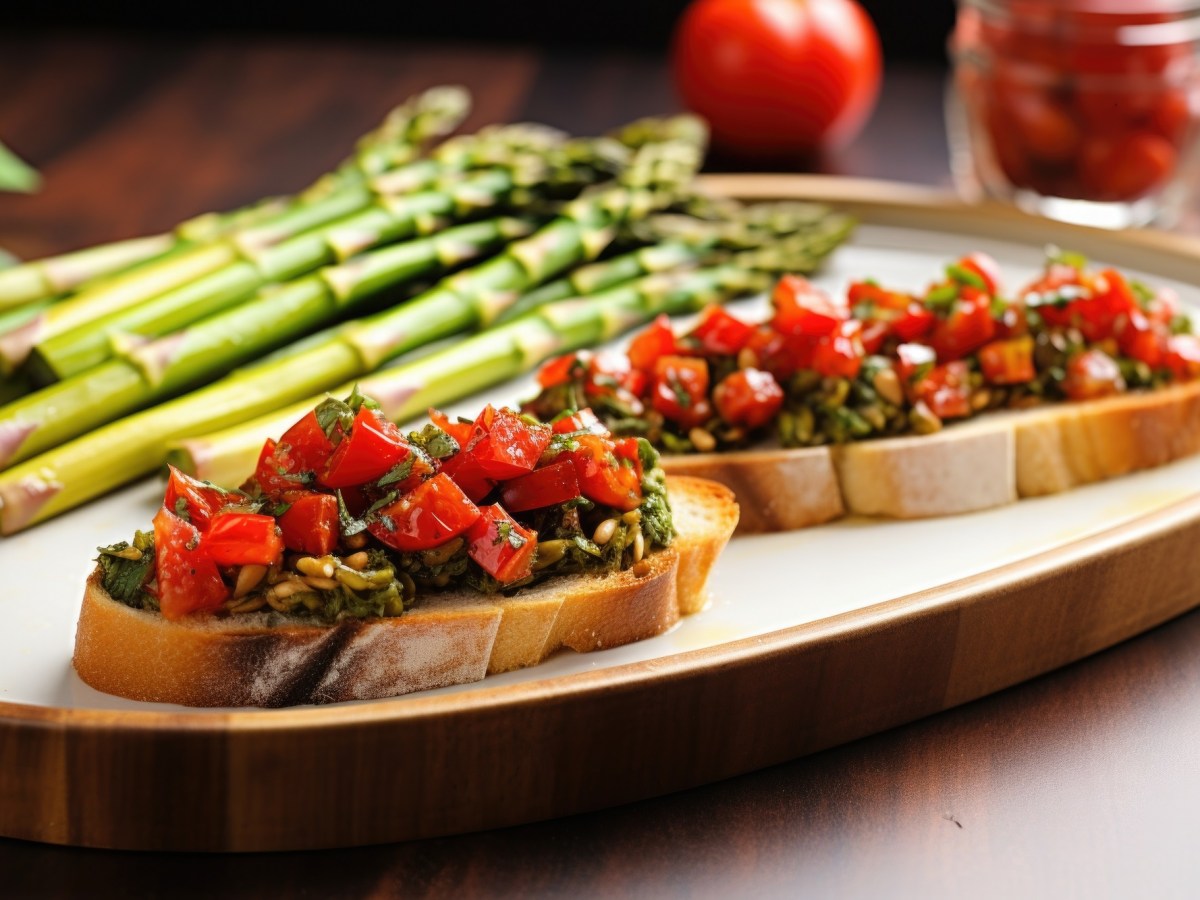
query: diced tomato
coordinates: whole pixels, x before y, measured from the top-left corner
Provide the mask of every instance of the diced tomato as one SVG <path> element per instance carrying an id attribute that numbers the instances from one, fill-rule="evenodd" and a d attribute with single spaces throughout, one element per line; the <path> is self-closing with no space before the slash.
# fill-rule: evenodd
<path id="1" fill-rule="evenodd" d="M 580 496 L 580 486 L 573 461 L 568 458 L 559 460 L 504 483 L 501 488 L 501 500 L 506 508 L 514 512 L 518 512 L 561 504 Z"/>
<path id="2" fill-rule="evenodd" d="M 914 341 L 925 337 L 933 328 L 937 320 L 936 315 L 920 301 L 912 300 L 904 311 L 892 324 L 892 330 L 901 341 Z"/>
<path id="3" fill-rule="evenodd" d="M 646 373 L 633 367 L 628 356 L 615 350 L 602 350 L 593 354 L 588 364 L 588 379 L 586 389 L 590 395 L 610 396 L 625 390 L 634 397 L 639 397 L 645 389 Z"/>
<path id="4" fill-rule="evenodd" d="M 850 284 L 847 290 L 847 298 L 851 307 L 867 304 L 874 308 L 874 317 L 879 315 L 881 310 L 893 312 L 905 310 L 913 299 L 910 295 L 888 290 L 873 281 L 858 281 Z"/>
<path id="5" fill-rule="evenodd" d="M 320 480 L 327 487 L 335 489 L 364 484 L 376 480 L 412 454 L 412 447 L 398 427 L 386 419 L 379 412 L 364 405 L 356 415 L 349 434 L 344 436 L 329 460 L 327 467 Z"/>
<path id="6" fill-rule="evenodd" d="M 986 380 L 994 384 L 1003 385 L 1027 383 L 1033 380 L 1036 374 L 1033 360 L 1034 342 L 1033 338 L 1027 335 L 1021 337 L 990 342 L 978 350 L 980 366 Z"/>
<path id="7" fill-rule="evenodd" d="M 768 326 L 761 326 L 755 331 L 747 345 L 756 354 L 758 367 L 770 372 L 781 382 L 785 381 L 797 371 L 810 365 L 817 338 L 784 336 Z"/>
<path id="8" fill-rule="evenodd" d="M 719 415 L 729 424 L 753 429 L 761 427 L 772 420 L 783 404 L 784 392 L 776 380 L 769 372 L 753 368 L 736 370 L 720 382 L 713 391 L 713 401 Z"/>
<path id="9" fill-rule="evenodd" d="M 685 428 L 695 427 L 711 417 L 711 405 L 708 399 L 709 377 L 707 362 L 702 359 L 672 355 L 661 357 L 656 364 L 651 397 L 652 406 L 666 418 Z"/>
<path id="10" fill-rule="evenodd" d="M 305 491 L 292 491 L 284 494 L 280 500 L 291 505 L 277 519 L 283 542 L 287 549 L 315 556 L 322 556 L 333 552 L 337 545 L 340 532 L 337 501 L 334 495 Z"/>
<path id="11" fill-rule="evenodd" d="M 929 338 L 929 344 L 934 348 L 939 360 L 944 362 L 962 358 L 992 339 L 995 333 L 995 323 L 991 315 L 989 295 L 969 286 L 964 286 L 948 317 L 937 321 Z"/>
<path id="12" fill-rule="evenodd" d="M 549 426 L 540 424 L 532 425 L 523 420 L 519 414 L 508 408 L 494 409 L 489 406 L 477 421 L 475 434 L 467 451 L 478 464 L 483 475 L 490 479 L 501 480 L 515 477 L 533 469 L 551 440 L 552 432 Z"/>
<path id="13" fill-rule="evenodd" d="M 930 370 L 936 362 L 937 357 L 932 348 L 923 344 L 911 343 L 905 343 L 898 346 L 896 350 L 897 358 L 897 372 L 904 385 L 911 385 L 916 377 Z"/>
<path id="14" fill-rule="evenodd" d="M 481 507 L 479 516 L 466 532 L 469 556 L 489 574 L 502 584 L 507 584 L 527 577 L 530 573 L 537 547 L 537 533 L 520 525 L 497 503 Z"/>
<path id="15" fill-rule="evenodd" d="M 840 324 L 834 333 L 821 339 L 814 351 L 810 367 L 824 377 L 839 378 L 854 378 L 860 370 L 865 353 L 861 337 L 862 323 L 856 320 L 850 320 Z"/>
<path id="16" fill-rule="evenodd" d="M 553 432 L 557 434 L 566 434 L 575 432 L 586 431 L 596 434 L 605 435 L 610 434 L 607 428 L 590 408 L 585 407 L 574 413 L 557 419 L 552 425 Z"/>
<path id="17" fill-rule="evenodd" d="M 998 262 L 991 255 L 980 252 L 973 252 L 959 260 L 958 265 L 978 276 L 984 283 L 986 292 L 993 297 L 999 292 L 1001 283 L 1001 274 Z"/>
<path id="18" fill-rule="evenodd" d="M 704 310 L 698 323 L 691 333 L 692 337 L 698 340 L 703 352 L 708 355 L 722 356 L 735 355 L 746 346 L 754 330 L 753 326 L 737 318 L 719 306 L 709 306 Z"/>
<path id="19" fill-rule="evenodd" d="M 679 348 L 669 318 L 665 315 L 659 315 L 650 326 L 633 338 L 629 346 L 628 357 L 635 368 L 647 372 L 652 372 L 658 359 L 665 355 L 679 355 Z"/>
<path id="20" fill-rule="evenodd" d="M 1182 310 L 1178 294 L 1170 288 L 1159 288 L 1146 305 L 1144 312 L 1151 321 L 1169 327 Z"/>
<path id="21" fill-rule="evenodd" d="M 625 511 L 637 508 L 641 501 L 641 474 L 636 463 L 630 459 L 628 449 L 631 443 L 636 460 L 636 440 L 631 439 L 618 443 L 622 453 L 615 452 L 604 438 L 591 435 L 582 435 L 576 439 L 577 449 L 566 451 L 568 457 L 574 465 L 581 493 L 590 500 Z"/>
<path id="22" fill-rule="evenodd" d="M 875 354 L 879 352 L 892 332 L 891 326 L 886 322 L 878 320 L 864 322 L 860 337 L 865 353 L 870 354 Z"/>
<path id="23" fill-rule="evenodd" d="M 586 362 L 586 354 L 576 353 L 568 353 L 551 359 L 541 366 L 537 375 L 538 384 L 544 389 L 566 383 L 572 380 L 576 373 L 582 371 Z"/>
<path id="24" fill-rule="evenodd" d="M 1200 376 L 1200 338 L 1194 335 L 1185 334 L 1171 336 L 1168 341 L 1167 351 L 1163 362 L 1166 368 L 1170 370 L 1175 379 L 1182 381 L 1195 379 Z"/>
<path id="25" fill-rule="evenodd" d="M 181 472 L 173 466 L 169 466 L 169 475 L 163 505 L 178 516 L 184 517 L 202 531 L 207 528 L 209 521 L 216 512 L 230 500 L 227 492 L 213 485 L 193 478 Z"/>
<path id="26" fill-rule="evenodd" d="M 477 502 L 482 500 L 491 492 L 495 485 L 494 481 L 487 476 L 478 460 L 468 452 L 462 451 L 441 462 L 440 471 L 450 477 L 472 501 Z"/>
<path id="27" fill-rule="evenodd" d="M 1073 355 L 1068 362 L 1062 387 L 1067 396 L 1073 400 L 1082 400 L 1099 398 L 1115 394 L 1124 390 L 1125 384 L 1118 365 L 1110 356 L 1099 350 L 1087 350 Z"/>
<path id="28" fill-rule="evenodd" d="M 1001 308 L 1000 314 L 994 317 L 996 325 L 995 339 L 1007 339 L 1016 338 L 1028 334 L 1029 328 L 1024 305 L 1019 301 L 1005 301 L 1000 304 Z"/>
<path id="29" fill-rule="evenodd" d="M 225 513 L 214 516 L 203 536 L 203 545 L 206 553 L 217 565 L 230 566 L 255 564 L 269 566 L 279 561 L 285 544 L 276 530 L 276 521 L 273 516 L 250 513 Z"/>
<path id="30" fill-rule="evenodd" d="M 914 389 L 917 399 L 924 401 L 931 411 L 941 419 L 961 418 L 971 414 L 970 398 L 969 368 L 966 362 L 959 360 L 937 366 L 917 382 Z"/>
<path id="31" fill-rule="evenodd" d="M 380 511 L 379 519 L 368 526 L 371 533 L 385 545 L 403 551 L 418 551 L 432 549 L 443 544 L 466 531 L 479 518 L 480 510 L 447 474 L 440 472 Z"/>
<path id="32" fill-rule="evenodd" d="M 291 472 L 306 473 L 319 473 L 323 471 L 334 448 L 332 441 L 328 438 L 318 422 L 315 412 L 309 412 L 283 434 L 278 443 L 280 447 L 287 448 L 289 458 L 295 467 Z"/>
<path id="33" fill-rule="evenodd" d="M 286 447 L 282 448 L 272 439 L 266 439 L 260 454 L 252 481 L 265 494 L 272 495 L 296 488 L 305 483 L 305 476 L 291 473 L 299 470 L 299 465 L 293 463 Z M 249 483 L 243 487 L 250 490 Z"/>
<path id="34" fill-rule="evenodd" d="M 161 612 L 167 620 L 177 620 L 193 612 L 218 610 L 230 594 L 230 590 L 222 579 L 216 563 L 207 554 L 202 546 L 202 538 L 197 528 L 163 506 L 154 518 L 156 591 Z"/>
<path id="35" fill-rule="evenodd" d="M 1165 326 L 1149 320 L 1140 310 L 1136 309 L 1120 317 L 1116 327 L 1117 342 L 1122 353 L 1153 368 L 1160 367 L 1168 350 L 1169 333 Z"/>
<path id="36" fill-rule="evenodd" d="M 463 448 L 473 435 L 474 426 L 472 422 L 453 421 L 440 410 L 430 408 L 427 413 L 434 424 L 453 438 Z"/>
<path id="37" fill-rule="evenodd" d="M 785 275 L 778 281 L 772 296 L 774 311 L 772 325 L 780 333 L 793 335 L 820 336 L 832 334 L 848 316 L 847 309 L 803 278 L 793 275 Z"/>

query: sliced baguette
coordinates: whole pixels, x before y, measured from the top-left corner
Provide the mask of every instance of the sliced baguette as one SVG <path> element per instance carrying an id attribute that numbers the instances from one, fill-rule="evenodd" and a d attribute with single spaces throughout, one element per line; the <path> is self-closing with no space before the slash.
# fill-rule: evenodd
<path id="1" fill-rule="evenodd" d="M 794 530 L 834 519 L 845 513 L 906 518 L 947 516 L 996 507 L 1027 497 L 1052 494 L 1200 453 L 1200 384 L 1199 380 L 1154 391 L 1131 393 L 1094 401 L 1058 404 L 1021 411 L 989 413 L 931 435 L 881 439 L 831 448 L 772 449 L 662 457 L 664 468 L 671 474 L 700 474 L 733 488 L 742 507 L 738 533 Z"/>
<path id="2" fill-rule="evenodd" d="M 705 585 L 712 564 L 737 525 L 738 507 L 727 487 L 693 478 L 670 478 L 668 484 L 679 536 L 670 548 L 648 555 L 649 570 L 639 575 L 630 570 L 606 576 L 564 576 L 506 596 L 489 596 L 467 591 L 429 595 L 403 617 L 345 621 L 326 627 L 297 617 L 272 626 L 279 617 L 261 613 L 231 617 L 204 616 L 177 623 L 114 601 L 103 589 L 98 569 L 88 580 L 77 630 L 74 663 L 80 678 L 96 689 L 131 699 L 197 706 L 278 706 L 381 698 L 481 679 L 488 674 L 537 664 L 562 647 L 584 652 L 619 645 L 658 634 L 705 604 Z"/>

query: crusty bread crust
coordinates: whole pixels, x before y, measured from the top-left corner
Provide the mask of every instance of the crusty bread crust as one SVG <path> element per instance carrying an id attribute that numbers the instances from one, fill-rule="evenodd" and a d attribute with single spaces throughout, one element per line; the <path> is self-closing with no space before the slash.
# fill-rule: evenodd
<path id="1" fill-rule="evenodd" d="M 794 530 L 834 519 L 846 512 L 900 518 L 922 518 L 958 514 L 1005 505 L 1022 497 L 1039 496 L 1152 467 L 1200 453 L 1200 384 L 1200 380 L 1154 391 L 1131 393 L 1095 401 L 1056 404 L 1023 411 L 988 413 L 974 420 L 950 426 L 935 435 L 888 438 L 831 448 L 774 449 L 662 457 L 668 473 L 700 474 L 733 488 L 742 507 L 738 533 Z"/>
<path id="2" fill-rule="evenodd" d="M 537 664 L 562 647 L 584 652 L 619 645 L 661 633 L 705 604 L 705 586 L 711 566 L 737 525 L 738 507 L 729 489 L 693 478 L 670 478 L 669 485 L 679 536 L 670 548 L 648 556 L 649 570 L 638 576 L 631 570 L 604 576 L 571 576 L 550 580 L 510 596 L 486 596 L 467 591 L 430 595 L 403 617 L 344 621 L 328 627 L 297 618 L 272 625 L 279 617 L 264 613 L 227 617 L 204 616 L 177 623 L 114 601 L 103 589 L 98 568 L 88 580 L 77 630 L 74 665 L 81 678 L 95 689 L 132 699 L 196 706 L 277 706 L 383 698 L 446 685 L 478 681 L 488 674 Z"/>

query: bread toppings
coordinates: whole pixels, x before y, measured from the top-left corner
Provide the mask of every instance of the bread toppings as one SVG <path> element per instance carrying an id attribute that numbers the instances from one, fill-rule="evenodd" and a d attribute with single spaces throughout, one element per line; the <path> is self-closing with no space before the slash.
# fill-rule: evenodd
<path id="1" fill-rule="evenodd" d="M 375 403 L 356 392 L 344 401 L 328 399 L 263 449 L 254 475 L 237 491 L 227 491 L 171 469 L 163 503 L 151 531 L 99 551 L 104 588 L 118 601 L 177 620 L 194 613 L 234 615 L 268 609 L 330 622 L 351 618 L 400 616 L 429 591 L 467 586 L 488 593 L 513 590 L 555 574 L 612 571 L 643 566 L 646 553 L 671 543 L 674 527 L 656 451 L 644 438 L 614 438 L 594 415 L 567 413 L 546 425 L 510 409 L 486 407 L 475 420 L 454 420 L 433 409 L 429 425 L 407 435 L 380 414 Z"/>
<path id="2" fill-rule="evenodd" d="M 523 406 L 526 412 L 546 418 L 565 408 L 589 407 L 614 434 L 640 436 L 673 454 L 741 448 L 772 437 L 785 447 L 840 444 L 872 437 L 935 432 L 947 422 L 997 408 L 1021 408 L 1059 400 L 1087 400 L 1200 376 L 1200 343 L 1171 291 L 1155 291 L 1111 268 L 1091 269 L 1081 256 L 1052 251 L 1041 276 L 1014 294 L 1003 291 L 998 264 L 985 254 L 972 254 L 946 267 L 944 276 L 920 294 L 905 293 L 866 279 L 851 284 L 844 297 L 831 297 L 801 277 L 784 276 L 773 289 L 771 319 L 754 325 L 714 305 L 686 334 L 677 334 L 664 316 L 633 339 L 626 353 L 582 351 L 555 358 L 539 371 L 540 394 Z"/>

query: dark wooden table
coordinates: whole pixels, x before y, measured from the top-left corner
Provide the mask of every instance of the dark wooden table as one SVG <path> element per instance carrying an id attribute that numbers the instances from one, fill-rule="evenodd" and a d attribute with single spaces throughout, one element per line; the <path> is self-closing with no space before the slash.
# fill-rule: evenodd
<path id="1" fill-rule="evenodd" d="M 1195 809 L 1200 803 L 1200 611 L 1065 670 L 927 720 L 779 767 L 680 794 L 585 816 L 488 833 L 347 851 L 261 856 L 150 855 L 68 849 L 0 839 L 0 896 L 223 894 L 241 896 L 800 896 L 1189 896 L 1198 890 Z M 168 227 L 188 215 L 295 188 L 340 159 L 349 141 L 405 95 L 433 83 L 460 82 L 474 90 L 477 106 L 468 127 L 499 120 L 539 119 L 583 134 L 677 107 L 661 60 L 611 53 L 398 44 L 360 41 L 91 37 L 34 34 L 0 37 L 0 134 L 43 170 L 47 186 L 35 198 L 0 196 L 0 243 L 25 257 Z M 942 73 L 896 66 L 871 126 L 849 150 L 813 163 L 821 171 L 940 184 L 949 182 L 941 112 Z"/>

